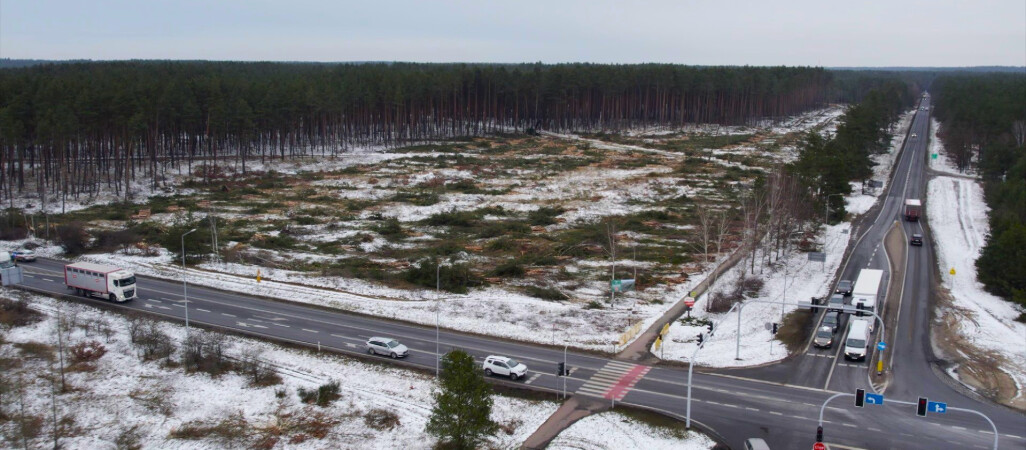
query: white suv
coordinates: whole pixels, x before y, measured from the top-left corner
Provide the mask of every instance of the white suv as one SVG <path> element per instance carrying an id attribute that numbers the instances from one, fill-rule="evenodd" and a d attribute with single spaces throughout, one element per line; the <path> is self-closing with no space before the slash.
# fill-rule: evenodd
<path id="1" fill-rule="evenodd" d="M 527 371 L 526 365 L 508 357 L 491 355 L 486 358 L 483 365 L 484 371 L 489 376 L 495 374 L 508 376 L 512 380 L 516 380 L 526 375 Z"/>

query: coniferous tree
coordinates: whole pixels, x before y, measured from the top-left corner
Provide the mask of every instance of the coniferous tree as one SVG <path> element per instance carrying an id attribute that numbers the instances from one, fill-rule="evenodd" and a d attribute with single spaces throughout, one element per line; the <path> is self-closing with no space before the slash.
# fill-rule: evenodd
<path id="1" fill-rule="evenodd" d="M 491 386 L 486 382 L 475 364 L 472 356 L 462 350 L 453 350 L 445 355 L 442 362 L 443 368 L 441 375 L 441 390 L 434 395 L 435 403 L 426 429 L 429 433 L 458 449 L 475 449 L 484 439 L 497 431 L 498 425 L 491 420 L 490 416 L 493 403 Z"/>

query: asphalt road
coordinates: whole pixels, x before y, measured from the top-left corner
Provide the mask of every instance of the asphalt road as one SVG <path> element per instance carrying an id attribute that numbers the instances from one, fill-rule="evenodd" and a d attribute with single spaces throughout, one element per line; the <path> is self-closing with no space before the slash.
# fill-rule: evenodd
<path id="1" fill-rule="evenodd" d="M 846 364 L 829 351 L 812 351 L 783 363 L 758 369 L 695 373 L 692 394 L 692 421 L 716 432 L 736 449 L 746 437 L 764 437 L 773 448 L 812 448 L 821 405 L 832 395 L 869 386 L 866 363 Z M 190 285 L 188 309 L 189 322 L 225 328 L 238 332 L 386 361 L 389 357 L 366 355 L 365 341 L 372 336 L 396 337 L 412 351 L 401 363 L 429 369 L 436 367 L 436 332 L 434 328 L 350 314 Z M 629 404 L 683 417 L 686 411 L 687 369 L 646 366 L 580 352 L 566 352 L 566 359 L 573 372 L 566 379 L 554 376 L 556 363 L 564 359 L 564 350 L 442 330 L 439 339 L 441 353 L 461 347 L 480 360 L 491 354 L 513 356 L 529 366 L 526 378 L 515 382 L 526 388 L 550 391 L 555 399 L 564 382 L 569 395 L 585 395 L 615 404 Z M 887 398 L 910 401 L 924 394 L 948 404 L 983 411 L 997 424 L 1002 448 L 1026 448 L 1026 417 L 1008 409 L 972 400 L 949 388 L 929 367 L 929 294 L 932 258 L 928 245 L 909 259 L 910 270 L 899 320 L 899 339 L 894 347 L 894 377 L 885 394 Z M 994 435 L 982 419 L 958 411 L 918 418 L 913 407 L 890 405 L 855 408 L 849 396 L 833 400 L 824 412 L 826 443 L 854 448 L 990 448 Z M 886 268 L 886 260 L 877 248 L 886 230 L 883 224 L 893 224 L 905 196 L 922 192 L 927 114 L 918 114 L 911 127 L 921 138 L 908 141 L 879 217 L 865 232 L 841 276 L 853 280 L 858 269 L 868 266 Z M 114 306 L 182 320 L 186 311 L 181 281 L 139 276 L 139 299 Z M 59 296 L 70 294 L 63 283 L 62 262 L 43 259 L 25 265 L 25 285 L 34 290 Z M 92 299 L 84 301 L 102 303 L 106 300 Z"/>

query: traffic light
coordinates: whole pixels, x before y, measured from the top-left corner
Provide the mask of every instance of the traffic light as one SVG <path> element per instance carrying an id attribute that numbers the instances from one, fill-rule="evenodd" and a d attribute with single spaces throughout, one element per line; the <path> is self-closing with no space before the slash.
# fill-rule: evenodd
<path id="1" fill-rule="evenodd" d="M 565 363 L 561 362 L 560 361 L 557 365 L 557 376 L 564 376 L 565 372 Z"/>
<path id="2" fill-rule="evenodd" d="M 778 330 L 778 323 L 772 323 L 772 333 L 773 335 L 777 334 Z"/>
<path id="3" fill-rule="evenodd" d="M 823 442 L 823 429 L 822 425 L 817 427 L 816 438 L 816 442 Z"/>
<path id="4" fill-rule="evenodd" d="M 865 389 L 857 389 L 855 397 L 855 406 L 858 407 L 864 407 L 865 397 Z"/>
<path id="5" fill-rule="evenodd" d="M 927 416 L 928 399 L 923 397 L 919 397 L 917 407 L 917 415 L 923 417 Z"/>
<path id="6" fill-rule="evenodd" d="M 698 344 L 702 345 L 704 338 L 703 334 L 699 333 L 701 334 L 698 334 Z"/>

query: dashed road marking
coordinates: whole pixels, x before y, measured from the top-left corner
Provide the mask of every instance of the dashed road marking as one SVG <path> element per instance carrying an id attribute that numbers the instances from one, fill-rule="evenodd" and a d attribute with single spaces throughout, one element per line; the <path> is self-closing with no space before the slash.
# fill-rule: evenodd
<path id="1" fill-rule="evenodd" d="M 335 334 L 331 334 L 329 335 L 334 337 L 341 338 L 347 338 L 349 337 L 341 335 Z"/>
<path id="2" fill-rule="evenodd" d="M 304 331 L 312 333 L 319 333 L 319 331 L 310 329 L 301 329 Z"/>
<path id="3" fill-rule="evenodd" d="M 749 407 L 745 407 L 746 410 L 754 411 L 758 412 L 759 410 L 760 409 Z"/>
<path id="4" fill-rule="evenodd" d="M 200 308 L 195 308 L 196 310 L 208 313 L 212 312 L 209 310 L 204 309 Z"/>
<path id="5" fill-rule="evenodd" d="M 540 373 L 536 373 L 530 377 L 525 383 L 526 384 L 530 384 L 542 375 Z"/>
<path id="6" fill-rule="evenodd" d="M 783 413 L 775 411 L 771 411 L 768 413 L 775 415 L 783 416 Z"/>
<path id="7" fill-rule="evenodd" d="M 226 313 L 221 313 L 223 316 L 232 317 L 234 318 L 238 316 L 235 315 Z"/>

